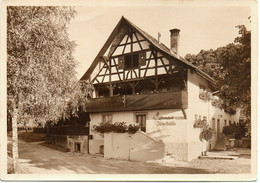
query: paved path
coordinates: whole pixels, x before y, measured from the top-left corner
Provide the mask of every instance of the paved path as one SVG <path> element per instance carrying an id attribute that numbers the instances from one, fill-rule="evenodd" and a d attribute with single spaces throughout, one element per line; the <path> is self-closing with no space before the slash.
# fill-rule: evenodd
<path id="1" fill-rule="evenodd" d="M 163 166 L 158 164 L 152 163 L 138 162 L 124 161 L 111 159 L 107 160 L 102 157 L 92 156 L 78 154 L 74 154 L 70 152 L 65 152 L 54 149 L 44 145 L 44 142 L 31 142 L 19 141 L 19 149 L 20 163 L 22 168 L 27 172 L 33 173 L 56 174 L 66 173 L 87 174 L 128 174 L 193 174 L 210 173 L 205 170 L 192 168 L 182 167 L 175 167 Z"/>

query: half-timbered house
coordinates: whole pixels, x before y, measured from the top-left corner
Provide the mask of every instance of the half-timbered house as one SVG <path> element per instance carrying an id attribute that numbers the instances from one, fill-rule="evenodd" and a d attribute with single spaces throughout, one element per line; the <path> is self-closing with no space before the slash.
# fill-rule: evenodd
<path id="1" fill-rule="evenodd" d="M 217 138 L 220 134 L 225 121 L 237 122 L 239 117 L 229 115 L 218 109 L 213 106 L 210 101 L 205 101 L 199 97 L 201 92 L 205 92 L 212 93 L 212 83 L 214 83 L 214 79 L 183 58 L 178 55 L 179 34 L 180 30 L 176 29 L 170 30 L 170 49 L 125 18 L 122 17 L 89 68 L 80 80 L 88 80 L 94 84 L 94 90 L 89 103 L 87 109 L 90 114 L 90 126 L 91 128 L 101 122 L 125 122 L 129 124 L 139 124 L 141 127 L 142 134 L 148 136 L 165 144 L 165 154 L 170 155 L 178 160 L 183 160 L 187 161 L 196 158 L 201 154 L 202 148 L 202 143 L 199 138 L 200 129 L 194 127 L 194 121 L 198 119 L 205 119 L 211 127 L 217 131 L 216 137 L 206 145 L 208 150 L 213 149 L 218 142 Z M 100 153 L 104 145 L 104 138 L 97 133 L 90 131 L 92 137 L 89 141 L 89 151 L 91 154 Z"/>

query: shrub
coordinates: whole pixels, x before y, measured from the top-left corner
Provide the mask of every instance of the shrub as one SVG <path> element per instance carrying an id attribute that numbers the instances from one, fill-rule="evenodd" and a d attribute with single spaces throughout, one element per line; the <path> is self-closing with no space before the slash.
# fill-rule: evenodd
<path id="1" fill-rule="evenodd" d="M 235 134 L 236 137 L 237 135 L 237 138 L 241 138 L 245 136 L 246 132 L 246 130 L 245 125 L 241 124 L 238 126 L 234 124 L 231 124 L 231 125 L 223 127 L 223 132 L 226 136 L 230 135 Z"/>
<path id="2" fill-rule="evenodd" d="M 123 133 L 127 132 L 127 126 L 125 122 L 117 122 L 113 124 L 112 128 L 112 132 L 119 133 Z"/>
<path id="3" fill-rule="evenodd" d="M 237 132 L 238 130 L 236 126 L 234 125 L 230 125 L 228 126 L 224 126 L 223 129 L 223 133 L 227 136 Z"/>
<path id="4" fill-rule="evenodd" d="M 140 128 L 140 126 L 138 125 L 134 125 L 130 124 L 128 127 L 128 132 L 131 134 L 133 134 L 137 132 Z"/>
<path id="5" fill-rule="evenodd" d="M 207 127 L 203 128 L 200 134 L 200 138 L 201 142 L 203 139 L 207 141 L 211 140 L 215 134 L 216 132 L 212 129 L 210 127 L 206 126 Z"/>
<path id="6" fill-rule="evenodd" d="M 99 123 L 99 125 L 94 125 L 93 127 L 94 131 L 102 134 L 105 133 L 113 132 L 118 133 L 123 133 L 128 132 L 132 134 L 136 133 L 139 129 L 140 127 L 138 125 L 134 125 L 130 124 L 128 127 L 126 124 L 126 122 L 115 122 L 114 124 L 110 123 L 105 123 L 101 122 L 103 123 Z"/>
<path id="7" fill-rule="evenodd" d="M 112 132 L 113 124 L 109 123 L 106 123 L 102 122 L 100 123 L 98 124 L 100 125 L 94 125 L 93 127 L 94 131 L 98 132 L 99 133 L 107 133 Z"/>
<path id="8" fill-rule="evenodd" d="M 236 141 L 237 140 L 241 140 L 242 138 L 242 134 L 240 133 L 236 133 L 235 136 Z"/>

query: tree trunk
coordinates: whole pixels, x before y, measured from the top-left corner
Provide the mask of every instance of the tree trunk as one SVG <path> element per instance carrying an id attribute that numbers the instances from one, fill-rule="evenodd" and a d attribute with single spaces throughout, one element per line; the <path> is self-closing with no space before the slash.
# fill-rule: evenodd
<path id="1" fill-rule="evenodd" d="M 18 156 L 18 132 L 17 125 L 18 113 L 18 109 L 14 109 L 13 115 L 12 118 L 12 150 L 13 160 L 13 164 L 14 172 L 16 172 L 17 168 Z"/>

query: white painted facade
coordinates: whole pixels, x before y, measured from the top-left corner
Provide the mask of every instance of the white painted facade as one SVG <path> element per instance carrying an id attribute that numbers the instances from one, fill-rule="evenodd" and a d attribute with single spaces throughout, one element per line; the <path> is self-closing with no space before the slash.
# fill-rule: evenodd
<path id="1" fill-rule="evenodd" d="M 230 120 L 233 123 L 238 123 L 239 119 L 239 112 L 234 115 L 229 115 L 222 110 L 211 105 L 211 101 L 206 101 L 206 102 L 199 98 L 200 89 L 200 85 L 206 86 L 206 90 L 210 91 L 208 81 L 199 75 L 188 70 L 187 79 L 188 103 L 188 108 L 184 110 L 187 116 L 186 120 L 181 109 L 162 109 L 158 110 L 136 111 L 101 113 L 91 113 L 90 118 L 91 119 L 90 132 L 93 138 L 90 142 L 90 154 L 100 153 L 101 146 L 104 146 L 104 140 L 103 135 L 93 132 L 93 125 L 98 125 L 103 119 L 103 115 L 110 114 L 112 115 L 112 122 L 126 122 L 126 124 L 136 124 L 136 114 L 139 113 L 146 114 L 146 133 L 148 135 L 156 140 L 161 141 L 165 144 L 165 152 L 178 160 L 189 161 L 200 156 L 202 151 L 214 149 L 217 139 L 217 135 L 222 132 L 223 126 L 228 125 Z M 195 116 L 207 119 L 208 125 L 217 132 L 215 137 L 209 142 L 202 143 L 199 138 L 200 132 L 200 128 L 194 128 L 193 125 L 196 117 Z M 168 125 L 163 125 L 163 123 L 168 123 Z"/>
<path id="2" fill-rule="evenodd" d="M 165 145 L 165 154 L 170 155 L 178 160 L 189 161 L 199 156 L 204 151 L 214 149 L 218 136 L 222 131 L 223 126 L 228 125 L 229 121 L 233 123 L 238 123 L 239 119 L 239 112 L 232 116 L 213 106 L 210 101 L 204 101 L 199 98 L 201 88 L 212 93 L 210 86 L 214 79 L 208 76 L 193 65 L 187 61 L 178 56 L 177 47 L 178 49 L 179 29 L 171 29 L 171 49 L 169 49 L 123 17 L 93 62 L 93 64 L 82 78 L 93 82 L 95 89 L 93 96 L 99 100 L 93 100 L 89 108 L 90 114 L 90 133 L 93 137 L 89 142 L 89 150 L 90 154 L 101 153 L 109 147 L 104 147 L 104 135 L 93 132 L 93 126 L 101 123 L 104 119 L 104 115 L 110 115 L 109 119 L 112 123 L 119 122 L 126 122 L 126 124 L 137 124 L 137 114 L 142 116 L 139 121 L 145 119 L 145 133 L 156 141 L 162 141 Z M 201 129 L 193 127 L 196 117 L 207 120 L 208 125 L 217 132 L 216 136 L 209 142 L 201 142 L 199 138 Z M 126 96 L 133 96 L 128 107 Z M 172 92 L 181 95 L 170 95 L 167 99 L 166 94 Z M 97 111 L 118 111 L 116 112 L 103 113 Z M 157 95 L 157 99 L 152 97 Z M 149 100 L 146 96 L 150 96 Z M 139 111 L 135 109 L 143 109 Z"/>

